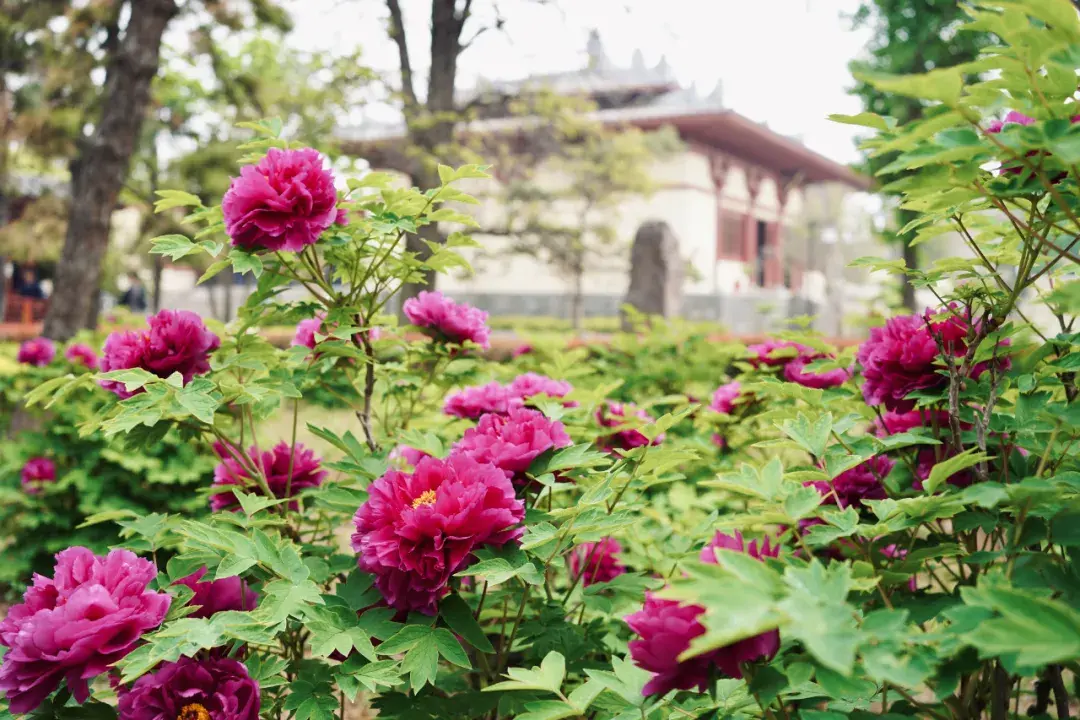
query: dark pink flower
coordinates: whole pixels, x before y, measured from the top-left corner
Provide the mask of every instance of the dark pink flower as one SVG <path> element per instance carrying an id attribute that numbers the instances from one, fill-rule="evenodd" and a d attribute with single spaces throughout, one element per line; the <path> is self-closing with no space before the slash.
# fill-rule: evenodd
<path id="1" fill-rule="evenodd" d="M 209 355 L 220 346 L 220 338 L 208 330 L 197 313 L 181 310 L 162 310 L 148 319 L 149 329 L 141 331 L 118 331 L 109 335 L 104 346 L 100 367 L 103 372 L 135 368 L 144 369 L 162 378 L 167 378 L 174 373 L 180 373 L 185 385 L 194 377 L 210 371 Z M 100 384 L 123 399 L 134 395 L 125 390 L 123 384 L 116 381 L 106 380 Z"/>
<path id="2" fill-rule="evenodd" d="M 654 674 L 643 690 L 644 695 L 662 695 L 672 690 L 697 688 L 700 692 L 706 690 L 714 667 L 720 674 L 733 678 L 742 678 L 741 664 L 761 660 L 769 661 L 779 649 L 779 631 L 766 632 L 681 662 L 678 657 L 690 647 L 692 640 L 706 632 L 699 619 L 706 610 L 701 606 L 656 598 L 647 592 L 644 609 L 626 618 L 632 630 L 641 637 L 629 642 L 631 657 L 638 666 Z M 743 552 L 757 559 L 776 556 L 780 550 L 767 539 L 759 546 L 757 541 L 746 544 L 739 532 L 732 536 L 718 533 L 700 554 L 703 562 L 716 563 L 716 550 Z"/>
<path id="3" fill-rule="evenodd" d="M 271 491 L 276 498 L 294 497 L 304 489 L 319 486 L 328 474 L 321 467 L 321 459 L 311 450 L 297 442 L 294 452 L 286 442 L 280 442 L 271 449 L 260 453 L 254 445 L 248 451 L 248 457 L 258 463 Z M 213 486 L 240 485 L 244 492 L 262 495 L 262 490 L 247 468 L 221 443 L 215 443 L 214 450 L 223 461 L 215 468 Z M 239 502 L 232 492 L 221 492 L 210 496 L 211 510 L 240 510 Z M 298 503 L 294 501 L 288 504 L 291 509 L 298 509 Z"/>
<path id="4" fill-rule="evenodd" d="M 626 427 L 632 416 L 647 423 L 655 421 L 644 409 L 639 409 L 632 405 L 610 401 L 606 401 L 595 411 L 595 418 L 602 428 L 620 428 L 612 434 L 600 437 L 597 441 L 598 446 L 611 450 L 616 448 L 626 450 L 649 445 L 649 439 L 637 429 Z M 661 434 L 650 444 L 657 445 L 663 441 L 665 435 Z"/>
<path id="5" fill-rule="evenodd" d="M 154 565 L 126 550 L 113 550 L 103 557 L 95 556 L 88 548 L 72 547 L 57 554 L 54 579 L 36 575 L 21 604 L 13 606 L 0 624 L 0 644 L 8 648 L 0 666 L 0 688 L 9 700 L 11 713 L 19 715 L 32 711 L 64 681 L 76 702 L 83 703 L 89 696 L 88 681 L 100 675 L 135 648 L 143 634 L 159 626 L 168 611 L 171 596 L 146 589 L 157 573 Z"/>
<path id="6" fill-rule="evenodd" d="M 751 354 L 750 363 L 756 367 L 763 365 L 772 367 L 779 366 L 784 366 L 797 357 L 815 353 L 811 348 L 796 342 L 770 339 L 765 342 L 748 346 L 747 351 Z"/>
<path id="7" fill-rule="evenodd" d="M 889 411 L 884 413 L 874 423 L 875 434 L 880 437 L 904 433 L 920 427 L 945 429 L 949 427 L 949 413 L 943 410 L 939 411 L 925 410 L 912 410 L 905 412 L 899 412 Z"/>
<path id="8" fill-rule="evenodd" d="M 432 456 L 424 451 L 405 445 L 397 445 L 389 454 L 388 459 L 391 461 L 408 468 L 413 468 L 424 458 Z"/>
<path id="9" fill-rule="evenodd" d="M 470 341 L 486 349 L 490 347 L 490 331 L 486 324 L 488 313 L 464 303 L 458 303 L 438 292 L 421 291 L 416 297 L 406 300 L 403 306 L 403 312 L 412 324 L 426 331 L 437 340 L 453 343 L 460 343 Z"/>
<path id="10" fill-rule="evenodd" d="M 337 198 L 332 173 L 324 167 L 324 158 L 317 152 L 309 148 L 290 150 L 271 148 L 259 164 L 242 167 L 240 177 L 233 179 L 221 205 L 227 232 L 233 245 L 251 251 L 261 250 L 298 252 L 318 241 L 320 234 L 338 219 Z"/>
<path id="11" fill-rule="evenodd" d="M 21 471 L 21 483 L 25 492 L 29 494 L 36 494 L 40 492 L 42 484 L 56 481 L 56 468 L 54 463 L 51 459 L 44 457 L 35 457 L 25 463 Z"/>
<path id="12" fill-rule="evenodd" d="M 938 312 L 928 310 L 921 314 L 891 318 L 883 327 L 871 329 L 869 338 L 860 346 L 856 357 L 863 370 L 863 396 L 868 405 L 875 406 L 882 405 L 888 410 L 903 412 L 913 409 L 914 401 L 906 398 L 913 391 L 944 387 L 948 381 L 938 344 L 939 339 L 946 354 L 955 357 L 963 357 L 967 351 L 966 339 L 970 325 L 966 319 L 946 309 Z M 976 378 L 987 368 L 987 363 L 980 363 L 971 369 L 971 377 Z M 1008 366 L 1008 358 L 1002 358 L 998 363 L 1003 367 Z"/>
<path id="13" fill-rule="evenodd" d="M 739 382 L 735 381 L 723 385 L 717 388 L 714 392 L 709 407 L 714 411 L 721 414 L 727 415 L 731 414 L 734 408 L 735 402 L 739 397 L 741 392 L 741 386 Z"/>
<path id="14" fill-rule="evenodd" d="M 619 557 L 622 550 L 621 544 L 613 538 L 607 537 L 595 543 L 584 543 L 575 548 L 569 555 L 569 563 L 570 575 L 572 579 L 581 578 L 584 586 L 611 581 L 618 576 L 624 574 L 626 570 Z"/>
<path id="15" fill-rule="evenodd" d="M 1035 119 L 1025 115 L 1017 111 L 1009 111 L 1003 120 L 994 120 L 987 126 L 987 132 L 995 134 L 999 133 L 1008 125 L 1013 125 L 1028 126 L 1034 123 Z"/>
<path id="16" fill-rule="evenodd" d="M 850 469 L 846 470 L 831 480 L 816 481 L 809 483 L 821 493 L 826 504 L 836 504 L 843 508 L 851 506 L 859 508 L 864 500 L 879 500 L 887 497 L 883 481 L 893 468 L 895 461 L 882 454 L 871 458 Z"/>
<path id="17" fill-rule="evenodd" d="M 815 360 L 824 358 L 825 356 L 818 354 L 811 356 L 801 356 L 793 359 L 784 366 L 783 374 L 786 380 L 811 388 L 822 389 L 839 386 L 846 382 L 852 375 L 851 369 L 839 368 L 817 372 L 806 370 L 806 366 Z"/>
<path id="18" fill-rule="evenodd" d="M 482 386 L 467 387 L 458 392 L 447 397 L 442 410 L 445 414 L 461 418 L 476 419 L 487 413 L 505 414 L 512 408 L 522 406 L 523 402 L 520 397 L 513 394 L 508 389 L 497 382 L 492 382 Z"/>
<path id="19" fill-rule="evenodd" d="M 189 617 L 208 618 L 218 612 L 227 611 L 251 611 L 257 606 L 258 594 L 238 576 L 234 576 L 211 581 L 202 581 L 208 570 L 204 567 L 194 573 L 178 580 L 173 583 L 188 587 L 194 591 L 194 595 L 187 605 L 199 607 Z"/>
<path id="20" fill-rule="evenodd" d="M 122 687 L 118 690 L 118 714 L 120 720 L 258 720 L 261 702 L 259 685 L 249 674 L 243 663 L 229 657 L 211 656 L 204 658 L 182 657 L 174 662 L 165 662 L 154 672 L 138 678 L 130 689 Z"/>
<path id="21" fill-rule="evenodd" d="M 98 366 L 98 357 L 95 351 L 90 347 L 83 343 L 74 343 L 68 347 L 65 353 L 65 358 L 74 365 L 81 365 L 88 369 L 96 370 Z"/>
<path id="22" fill-rule="evenodd" d="M 551 449 L 569 446 L 571 441 L 561 422 L 551 420 L 537 410 L 522 408 L 513 408 L 507 415 L 487 414 L 481 417 L 477 427 L 466 430 L 464 437 L 453 446 L 455 451 L 464 454 L 481 463 L 490 463 L 501 470 L 519 486 L 527 481 L 524 475 L 533 461 L 544 452 Z"/>
<path id="23" fill-rule="evenodd" d="M 348 211 L 343 208 L 338 208 L 336 212 L 335 218 L 333 224 L 343 227 L 349 225 Z"/>
<path id="24" fill-rule="evenodd" d="M 508 390 L 511 395 L 524 399 L 543 394 L 553 398 L 562 398 L 572 392 L 573 387 L 569 382 L 557 380 L 532 372 L 527 372 L 516 377 L 508 386 Z"/>
<path id="25" fill-rule="evenodd" d="M 44 337 L 40 337 L 24 341 L 20 346 L 17 355 L 17 361 L 21 363 L 40 367 L 45 366 L 51 363 L 56 353 L 55 345 L 52 340 Z"/>
<path id="26" fill-rule="evenodd" d="M 376 576 L 375 584 L 389 605 L 399 610 L 435 614 L 439 600 L 447 591 L 450 578 L 470 565 L 475 550 L 484 545 L 500 546 L 519 537 L 522 531 L 519 525 L 524 516 L 524 504 L 515 498 L 513 485 L 503 472 L 489 464 L 482 464 L 460 453 L 454 453 L 445 460 L 426 458 L 420 461 L 412 473 L 390 470 L 370 486 L 368 499 L 355 513 L 352 546 L 357 553 L 359 568 Z"/>
<path id="27" fill-rule="evenodd" d="M 291 344 L 294 346 L 302 346 L 314 350 L 316 343 L 315 335 L 321 331 L 325 313 L 317 313 L 315 317 L 302 320 L 297 324 L 293 340 Z"/>
<path id="28" fill-rule="evenodd" d="M 532 345 L 527 343 L 523 343 L 514 348 L 512 352 L 512 357 L 515 358 L 519 357 L 523 355 L 534 353 L 534 349 Z"/>

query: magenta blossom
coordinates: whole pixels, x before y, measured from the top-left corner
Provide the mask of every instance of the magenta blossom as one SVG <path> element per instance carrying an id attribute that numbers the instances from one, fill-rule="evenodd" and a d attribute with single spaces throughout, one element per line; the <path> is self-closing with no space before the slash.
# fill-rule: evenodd
<path id="1" fill-rule="evenodd" d="M 531 344 L 524 343 L 515 347 L 512 353 L 512 357 L 515 358 L 528 354 L 532 354 L 536 351 Z"/>
<path id="2" fill-rule="evenodd" d="M 370 486 L 368 499 L 355 514 L 352 541 L 360 569 L 375 575 L 375 584 L 389 605 L 399 610 L 436 614 L 439 599 L 447 593 L 450 578 L 473 562 L 473 551 L 485 545 L 500 546 L 519 537 L 522 531 L 519 525 L 524 516 L 524 503 L 515 498 L 513 485 L 503 472 L 489 464 L 482 464 L 460 453 L 454 453 L 445 460 L 426 458 L 420 461 L 412 473 L 390 470 Z"/>
<path id="3" fill-rule="evenodd" d="M 20 346 L 17 355 L 17 361 L 21 363 L 42 367 L 51 363 L 56 353 L 55 345 L 52 340 L 44 337 L 39 337 L 23 342 Z"/>
<path id="4" fill-rule="evenodd" d="M 687 690 L 693 688 L 704 691 L 707 687 L 714 668 L 722 675 L 733 678 L 742 678 L 741 664 L 749 662 L 771 660 L 779 648 L 779 632 L 772 630 L 680 662 L 678 657 L 689 648 L 693 639 L 705 633 L 705 627 L 699 622 L 706 609 L 694 604 L 681 604 L 677 601 L 660 599 L 647 592 L 644 609 L 625 618 L 632 629 L 640 637 L 629 642 L 631 657 L 638 666 L 653 673 L 653 678 L 644 686 L 643 695 L 662 695 L 676 689 Z M 703 562 L 716 563 L 716 552 L 741 552 L 760 560 L 766 557 L 776 557 L 780 549 L 767 539 L 760 545 L 755 541 L 747 544 L 737 531 L 733 537 L 719 532 L 700 554 Z"/>
<path id="5" fill-rule="evenodd" d="M 546 395 L 552 398 L 563 398 L 573 390 L 573 386 L 567 381 L 555 380 L 546 376 L 531 372 L 527 372 L 516 377 L 508 386 L 508 390 L 511 395 L 525 399 L 538 395 Z"/>
<path id="6" fill-rule="evenodd" d="M 772 367 L 785 366 L 794 358 L 815 353 L 812 349 L 802 344 L 791 341 L 770 339 L 765 342 L 748 346 L 747 351 L 751 354 L 750 363 L 756 367 L 763 365 Z"/>
<path id="7" fill-rule="evenodd" d="M 83 343 L 74 343 L 68 347 L 65 353 L 65 358 L 74 365 L 81 365 L 87 369 L 94 370 L 98 369 L 98 357 L 96 352 L 90 347 Z"/>
<path id="8" fill-rule="evenodd" d="M 487 413 L 506 414 L 511 408 L 523 406 L 523 402 L 520 397 L 511 393 L 509 389 L 496 382 L 492 382 L 482 386 L 467 387 L 458 392 L 447 397 L 443 409 L 443 413 L 456 417 L 470 419 L 477 419 Z"/>
<path id="9" fill-rule="evenodd" d="M 409 468 L 413 468 L 423 459 L 427 457 L 431 457 L 430 453 L 405 445 L 397 445 L 389 454 L 388 459 L 397 465 Z"/>
<path id="10" fill-rule="evenodd" d="M 286 442 L 280 442 L 271 449 L 260 453 L 254 445 L 248 452 L 248 457 L 258 463 L 271 491 L 276 498 L 294 497 L 304 489 L 319 486 L 328 474 L 321 467 L 321 459 L 311 450 L 297 442 L 294 451 Z M 215 468 L 213 486 L 228 486 L 239 485 L 247 493 L 262 494 L 262 490 L 242 462 L 238 461 L 222 443 L 215 443 L 214 450 L 223 461 Z M 221 492 L 210 496 L 211 510 L 240 510 L 239 502 L 232 492 Z M 288 504 L 291 509 L 296 509 L 300 506 L 294 501 Z"/>
<path id="11" fill-rule="evenodd" d="M 100 368 L 104 372 L 136 368 L 144 369 L 163 379 L 179 372 L 185 385 L 194 377 L 210 371 L 209 355 L 220 346 L 220 338 L 208 330 L 197 313 L 181 310 L 162 310 L 148 319 L 149 329 L 141 331 L 118 331 L 110 334 L 105 343 Z M 120 382 L 105 379 L 100 385 L 124 399 L 142 391 L 128 392 Z"/>
<path id="12" fill-rule="evenodd" d="M 240 177 L 233 179 L 221 205 L 227 232 L 233 245 L 249 251 L 265 250 L 298 252 L 317 242 L 321 234 L 338 219 L 337 198 L 332 173 L 324 167 L 324 158 L 317 152 L 309 148 L 290 150 L 271 148 L 259 164 L 242 167 Z"/>
<path id="13" fill-rule="evenodd" d="M 837 505 L 842 508 L 852 506 L 859 508 L 864 500 L 879 500 L 887 497 L 883 482 L 896 463 L 885 455 L 877 455 L 850 469 L 846 470 L 831 480 L 814 481 L 808 484 L 815 487 L 823 496 L 823 502 Z"/>
<path id="14" fill-rule="evenodd" d="M 522 408 L 513 408 L 507 415 L 487 414 L 481 417 L 477 427 L 466 430 L 463 438 L 454 446 L 454 450 L 481 463 L 489 463 L 500 469 L 519 486 L 527 482 L 525 474 L 532 462 L 541 454 L 551 449 L 565 447 L 572 444 L 561 422 L 551 420 L 537 410 Z"/>
<path id="15" fill-rule="evenodd" d="M 291 344 L 294 346 L 300 346 L 314 349 L 316 344 L 315 335 L 320 332 L 325 317 L 325 313 L 317 313 L 315 317 L 302 320 L 297 324 L 293 340 Z"/>
<path id="16" fill-rule="evenodd" d="M 25 492 L 30 495 L 40 493 L 42 484 L 54 482 L 56 478 L 56 468 L 54 463 L 51 459 L 44 457 L 35 457 L 25 463 L 21 471 L 21 483 Z"/>
<path id="17" fill-rule="evenodd" d="M 784 366 L 783 374 L 786 380 L 811 388 L 822 389 L 840 386 L 852 376 L 852 370 L 845 368 L 837 368 L 832 370 L 816 371 L 809 371 L 805 369 L 812 361 L 826 357 L 819 354 L 814 356 L 801 356 L 793 359 Z"/>
<path id="18" fill-rule="evenodd" d="M 189 617 L 208 618 L 218 612 L 227 611 L 251 611 L 256 607 L 258 596 L 238 575 L 211 581 L 202 581 L 208 569 L 204 566 L 194 573 L 183 578 L 176 580 L 174 584 L 183 585 L 193 590 L 194 594 L 188 605 L 199 607 Z"/>
<path id="19" fill-rule="evenodd" d="M 1029 126 L 1035 122 L 1035 119 L 1025 115 L 1017 111 L 1009 111 L 1006 115 L 1003 120 L 995 120 L 991 121 L 987 128 L 987 132 L 994 134 L 1000 133 L 1006 126 L 1011 125 Z"/>
<path id="20" fill-rule="evenodd" d="M 8 648 L 0 666 L 0 691 L 5 692 L 12 714 L 21 715 L 32 711 L 64 681 L 76 702 L 83 703 L 89 698 L 88 682 L 106 671 L 135 648 L 143 634 L 159 626 L 167 613 L 170 603 L 169 594 L 147 590 L 156 573 L 155 565 L 126 550 L 113 550 L 103 557 L 95 556 L 88 548 L 72 547 L 57 554 L 53 579 L 35 574 L 32 586 L 25 592 L 22 603 L 12 607 L 0 625 L 0 644 Z"/>
<path id="21" fill-rule="evenodd" d="M 631 417 L 635 417 L 647 424 L 655 420 L 643 409 L 639 409 L 632 405 L 610 401 L 606 401 L 595 411 L 595 418 L 602 428 L 621 428 L 610 434 L 597 439 L 597 445 L 608 450 L 621 449 L 626 450 L 649 445 L 649 439 L 637 429 L 626 427 Z M 664 435 L 660 434 L 651 444 L 657 445 L 663 441 Z"/>
<path id="22" fill-rule="evenodd" d="M 232 658 L 212 656 L 204 658 L 182 657 L 174 662 L 165 662 L 152 673 L 141 676 L 130 689 L 121 686 L 118 692 L 118 720 L 258 720 L 260 709 L 260 689 L 258 683 L 251 678 L 244 664 Z"/>
<path id="23" fill-rule="evenodd" d="M 606 537 L 595 543 L 584 543 L 575 548 L 569 555 L 569 563 L 570 575 L 572 579 L 581 579 L 584 587 L 597 583 L 609 582 L 618 576 L 624 574 L 626 570 L 619 557 L 623 547 L 615 538 Z"/>
<path id="24" fill-rule="evenodd" d="M 721 414 L 729 415 L 733 412 L 735 404 L 739 397 L 741 392 L 741 386 L 739 382 L 733 381 L 718 387 L 713 393 L 709 407 L 714 411 Z"/>
<path id="25" fill-rule="evenodd" d="M 948 384 L 945 364 L 941 357 L 943 348 L 946 355 L 956 358 L 962 358 L 967 352 L 966 340 L 970 327 L 969 320 L 946 309 L 938 312 L 928 310 L 921 314 L 891 318 L 883 327 L 871 329 L 869 338 L 859 347 L 856 357 L 863 370 L 863 396 L 868 405 L 875 406 L 883 405 L 887 410 L 905 412 L 914 408 L 914 401 L 907 398 L 914 391 L 941 388 Z M 987 368 L 987 363 L 980 363 L 971 369 L 971 377 L 976 378 Z M 1008 357 L 998 361 L 1001 367 L 1008 366 Z"/>
<path id="26" fill-rule="evenodd" d="M 403 312 L 412 324 L 424 330 L 437 340 L 453 343 L 460 343 L 470 341 L 486 349 L 490 347 L 490 331 L 486 324 L 488 314 L 465 303 L 456 303 L 450 298 L 439 292 L 421 291 L 416 297 L 406 300 L 403 306 Z"/>

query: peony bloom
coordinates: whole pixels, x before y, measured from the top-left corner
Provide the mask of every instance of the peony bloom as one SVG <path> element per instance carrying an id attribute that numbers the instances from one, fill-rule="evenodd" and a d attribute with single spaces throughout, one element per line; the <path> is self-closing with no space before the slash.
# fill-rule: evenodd
<path id="1" fill-rule="evenodd" d="M 765 366 L 775 367 L 784 366 L 797 357 L 814 354 L 814 350 L 797 342 L 770 339 L 765 342 L 748 346 L 747 351 L 751 354 L 750 363 L 756 367 Z"/>
<path id="2" fill-rule="evenodd" d="M 1012 125 L 1029 126 L 1035 122 L 1035 119 L 1025 115 L 1017 111 L 1009 111 L 1003 120 L 997 120 L 991 121 L 987 128 L 987 132 L 994 134 L 1001 133 L 1005 126 Z"/>
<path id="3" fill-rule="evenodd" d="M 611 581 L 616 577 L 625 573 L 626 569 L 619 558 L 622 548 L 620 543 L 613 538 L 607 537 L 595 543 L 584 543 L 575 548 L 569 556 L 570 575 L 572 579 L 581 578 L 584 586 Z"/>
<path id="4" fill-rule="evenodd" d="M 398 467 L 414 468 L 420 460 L 432 456 L 426 452 L 406 445 L 397 445 L 389 454 L 388 459 Z"/>
<path id="5" fill-rule="evenodd" d="M 302 346 L 310 349 L 314 349 L 316 344 L 315 336 L 321 329 L 325 315 L 324 313 L 318 313 L 315 317 L 308 319 L 301 320 L 296 327 L 294 337 L 292 342 L 292 346 Z"/>
<path id="6" fill-rule="evenodd" d="M 227 611 L 251 611 L 257 606 L 258 594 L 238 576 L 234 576 L 211 581 L 201 581 L 208 571 L 205 566 L 192 574 L 178 580 L 173 583 L 191 588 L 195 593 L 188 605 L 200 608 L 188 617 L 207 618 L 218 612 Z"/>
<path id="7" fill-rule="evenodd" d="M 822 389 L 839 386 L 846 382 L 852 375 L 852 370 L 843 368 L 816 372 L 805 370 L 806 366 L 815 360 L 824 358 L 824 355 L 818 354 L 811 356 L 800 356 L 790 361 L 784 366 L 783 375 L 786 380 L 811 388 Z"/>
<path id="8" fill-rule="evenodd" d="M 528 354 L 532 354 L 535 350 L 531 344 L 524 343 L 515 347 L 512 353 L 512 357 L 515 358 Z"/>
<path id="9" fill-rule="evenodd" d="M 448 415 L 461 418 L 476 419 L 487 413 L 506 414 L 511 408 L 523 406 L 523 402 L 520 397 L 512 394 L 509 389 L 496 382 L 492 382 L 482 386 L 467 387 L 447 398 L 444 404 L 443 412 Z"/>
<path id="10" fill-rule="evenodd" d="M 551 449 L 565 447 L 572 444 L 561 422 L 551 420 L 537 410 L 522 408 L 513 408 L 507 415 L 487 414 L 481 417 L 477 427 L 468 429 L 461 440 L 454 445 L 454 450 L 481 463 L 490 463 L 501 470 L 518 485 L 527 483 L 524 473 L 539 455 Z"/>
<path id="11" fill-rule="evenodd" d="M 0 691 L 5 692 L 12 713 L 18 715 L 32 711 L 64 681 L 76 702 L 83 703 L 89 696 L 88 681 L 100 675 L 135 648 L 143 634 L 159 626 L 168 611 L 171 597 L 167 594 L 146 589 L 157 573 L 154 565 L 126 550 L 113 550 L 103 557 L 95 556 L 88 548 L 72 547 L 57 554 L 54 579 L 35 574 L 32 586 L 25 592 L 22 603 L 12 607 L 0 625 L 0 644 L 9 648 L 0 665 Z"/>
<path id="12" fill-rule="evenodd" d="M 65 350 L 65 358 L 74 365 L 81 365 L 90 370 L 96 370 L 98 367 L 98 357 L 95 351 L 90 347 L 83 343 L 74 343 Z"/>
<path id="13" fill-rule="evenodd" d="M 412 324 L 426 331 L 437 340 L 452 343 L 460 343 L 470 341 L 486 349 L 490 347 L 490 331 L 486 324 L 488 314 L 465 303 L 459 304 L 439 292 L 421 291 L 416 297 L 406 300 L 403 306 L 403 312 Z"/>
<path id="14" fill-rule="evenodd" d="M 56 477 L 56 468 L 54 463 L 51 459 L 44 457 L 35 457 L 25 463 L 21 471 L 21 483 L 25 492 L 29 494 L 36 494 L 40 492 L 42 484 L 55 481 Z"/>
<path id="15" fill-rule="evenodd" d="M 524 517 L 524 503 L 515 498 L 513 485 L 503 472 L 488 464 L 482 464 L 460 453 L 454 453 L 445 460 L 425 457 L 411 474 L 391 469 L 369 487 L 369 498 L 355 513 L 352 542 L 361 570 L 375 575 L 375 584 L 389 605 L 399 610 L 436 614 L 439 599 L 447 593 L 449 579 L 472 563 L 474 550 L 485 545 L 500 546 L 519 537 L 522 531 L 518 526 Z"/>
<path id="16" fill-rule="evenodd" d="M 891 318 L 883 327 L 871 329 L 869 338 L 859 348 L 856 357 L 863 370 L 863 396 L 869 406 L 883 405 L 887 410 L 906 412 L 914 408 L 914 402 L 906 397 L 914 391 L 940 388 L 947 385 L 946 366 L 942 360 L 937 338 L 948 355 L 961 359 L 967 352 L 966 338 L 970 327 L 969 320 L 946 309 L 938 312 L 928 310 L 921 314 Z M 987 368 L 987 363 L 980 363 L 971 369 L 971 377 L 976 378 Z M 1007 367 L 1009 358 L 999 360 L 1001 367 Z"/>
<path id="17" fill-rule="evenodd" d="M 317 152 L 309 148 L 290 150 L 272 148 L 257 165 L 242 167 L 240 177 L 233 179 L 221 205 L 227 232 L 233 245 L 251 251 L 261 250 L 298 252 L 318 241 L 320 235 L 338 219 L 337 198 L 332 173 L 324 167 L 324 158 Z"/>
<path id="18" fill-rule="evenodd" d="M 809 483 L 822 494 L 824 503 L 835 504 L 842 508 L 853 506 L 857 508 L 861 506 L 863 500 L 879 500 L 887 497 L 883 481 L 891 471 L 895 462 L 886 456 L 880 455 L 871 458 L 850 469 L 846 470 L 831 480 L 816 481 Z"/>
<path id="19" fill-rule="evenodd" d="M 249 449 L 248 456 L 260 466 L 272 493 L 278 498 L 293 497 L 306 488 L 320 486 L 327 474 L 321 467 L 321 459 L 309 449 L 297 442 L 294 452 L 286 442 L 280 442 L 271 449 L 260 453 L 254 446 Z M 215 468 L 213 486 L 240 485 L 244 492 L 261 494 L 261 489 L 246 468 L 220 443 L 215 443 L 214 450 L 223 461 Z M 210 496 L 210 504 L 213 511 L 240 509 L 239 502 L 232 492 L 221 492 Z M 298 509 L 298 503 L 294 501 L 289 504 L 290 509 Z"/>
<path id="20" fill-rule="evenodd" d="M 643 689 L 643 695 L 662 695 L 672 690 L 697 688 L 700 692 L 706 689 L 714 668 L 727 677 L 742 678 L 740 664 L 760 660 L 770 661 L 779 648 L 779 634 L 776 630 L 763 633 L 681 662 L 677 659 L 690 645 L 692 640 L 706 632 L 699 619 L 706 609 L 694 604 L 681 605 L 678 601 L 660 599 L 647 592 L 644 609 L 625 618 L 631 628 L 640 638 L 629 642 L 631 657 L 638 666 L 655 674 Z M 767 539 L 759 546 L 757 540 L 746 544 L 737 531 L 733 537 L 719 532 L 700 554 L 703 562 L 716 563 L 716 550 L 745 553 L 757 559 L 777 556 L 779 549 Z"/>
<path id="21" fill-rule="evenodd" d="M 516 377 L 508 387 L 509 394 L 524 399 L 543 394 L 553 398 L 562 398 L 572 392 L 573 387 L 569 382 L 556 380 L 533 372 L 527 372 Z"/>
<path id="22" fill-rule="evenodd" d="M 612 450 L 617 448 L 627 450 L 648 445 L 651 443 L 646 436 L 636 429 L 625 427 L 631 415 L 649 424 L 655 420 L 643 409 L 638 409 L 632 405 L 609 401 L 605 403 L 597 408 L 595 418 L 602 428 L 622 428 L 611 434 L 597 439 L 597 443 L 600 447 Z M 658 445 L 663 441 L 664 435 L 660 434 L 651 444 Z"/>
<path id="23" fill-rule="evenodd" d="M 258 720 L 260 709 L 260 688 L 256 681 L 251 678 L 244 664 L 232 658 L 211 656 L 206 658 L 182 657 L 174 662 L 165 662 L 153 672 L 137 679 L 130 689 L 121 687 L 118 692 L 118 715 L 120 720 Z"/>
<path id="24" fill-rule="evenodd" d="M 740 397 L 741 387 L 740 382 L 734 381 L 723 385 L 719 387 L 714 391 L 709 408 L 718 413 L 726 415 L 731 414 L 734 408 L 735 402 Z"/>
<path id="25" fill-rule="evenodd" d="M 118 331 L 108 335 L 99 368 L 104 372 L 135 368 L 143 369 L 165 379 L 175 372 L 181 373 L 184 385 L 194 377 L 210 371 L 209 355 L 220 346 L 220 339 L 208 329 L 197 314 L 189 311 L 163 310 L 148 319 L 149 329 L 141 331 Z M 100 384 L 123 399 L 136 393 L 127 392 L 121 382 L 106 380 Z"/>
<path id="26" fill-rule="evenodd" d="M 52 340 L 44 337 L 39 337 L 23 342 L 20 346 L 17 355 L 17 362 L 42 367 L 51 363 L 56 353 L 55 345 Z"/>

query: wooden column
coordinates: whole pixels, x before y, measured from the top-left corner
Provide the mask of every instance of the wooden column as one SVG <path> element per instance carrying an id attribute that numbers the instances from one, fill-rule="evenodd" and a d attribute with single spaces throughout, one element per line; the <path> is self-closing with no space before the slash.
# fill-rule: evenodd
<path id="1" fill-rule="evenodd" d="M 731 165 L 729 158 L 721 153 L 711 152 L 709 156 L 711 174 L 715 190 L 716 218 L 715 256 L 713 261 L 718 261 L 723 254 L 723 247 L 725 239 L 723 235 L 723 225 L 724 212 L 722 204 L 723 189 L 725 185 Z"/>
<path id="2" fill-rule="evenodd" d="M 778 202 L 777 217 L 769 223 L 767 234 L 767 245 L 765 275 L 765 286 L 770 287 L 780 287 L 784 285 L 784 244 L 783 217 L 791 191 L 794 186 L 794 182 L 791 178 L 775 177 L 775 181 L 777 189 Z"/>
<path id="3" fill-rule="evenodd" d="M 755 212 L 764 176 L 760 170 L 751 166 L 746 166 L 745 170 L 749 196 L 747 210 L 743 220 L 744 254 L 744 260 L 751 265 L 751 283 L 756 285 L 760 276 L 757 253 L 757 220 Z"/>

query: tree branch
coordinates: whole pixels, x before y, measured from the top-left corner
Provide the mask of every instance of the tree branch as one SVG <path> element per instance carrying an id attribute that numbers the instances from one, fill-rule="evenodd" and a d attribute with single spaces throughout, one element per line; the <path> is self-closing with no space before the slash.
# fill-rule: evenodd
<path id="1" fill-rule="evenodd" d="M 391 18 L 391 23 L 389 31 L 390 36 L 397 46 L 398 50 L 402 90 L 405 101 L 406 109 L 408 113 L 414 112 L 418 104 L 415 92 L 411 65 L 405 32 L 402 13 L 399 0 L 387 0 L 387 4 Z"/>

